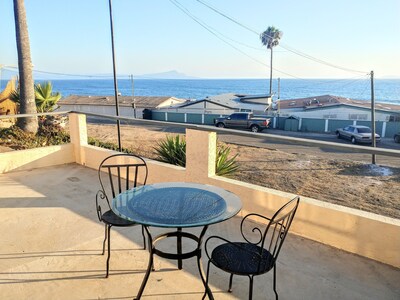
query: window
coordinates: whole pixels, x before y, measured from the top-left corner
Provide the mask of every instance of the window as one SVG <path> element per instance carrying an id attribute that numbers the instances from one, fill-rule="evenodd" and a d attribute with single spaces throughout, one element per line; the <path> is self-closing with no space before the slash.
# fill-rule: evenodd
<path id="1" fill-rule="evenodd" d="M 389 122 L 400 122 L 400 115 L 390 115 L 388 119 Z"/>
<path id="2" fill-rule="evenodd" d="M 247 114 L 232 114 L 231 117 L 232 120 L 247 120 Z"/>
<path id="3" fill-rule="evenodd" d="M 358 128 L 358 133 L 371 133 L 371 129 L 367 127 L 363 128 L 365 127 L 361 128 Z"/>
<path id="4" fill-rule="evenodd" d="M 347 117 L 351 120 L 367 120 L 368 116 L 368 114 L 349 114 L 349 117 Z"/>

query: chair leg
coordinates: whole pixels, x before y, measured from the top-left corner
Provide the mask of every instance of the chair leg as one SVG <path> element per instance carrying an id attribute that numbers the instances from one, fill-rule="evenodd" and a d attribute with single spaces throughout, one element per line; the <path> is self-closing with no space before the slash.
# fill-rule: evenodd
<path id="1" fill-rule="evenodd" d="M 108 227 L 106 223 L 105 225 L 105 235 L 103 243 L 103 247 L 102 254 L 103 256 L 105 252 L 105 246 L 107 238 L 107 227 Z"/>
<path id="2" fill-rule="evenodd" d="M 278 294 L 276 288 L 276 264 L 274 264 L 273 281 L 273 288 L 276 298 L 276 300 L 278 300 Z"/>
<path id="3" fill-rule="evenodd" d="M 231 294 L 232 290 L 233 275 L 234 275 L 232 272 L 230 276 L 229 287 L 228 292 L 230 292 Z"/>
<path id="4" fill-rule="evenodd" d="M 110 253 L 110 233 L 111 225 L 108 225 L 108 255 L 106 265 L 106 278 L 108 278 L 109 274 L 109 269 Z"/>
<path id="5" fill-rule="evenodd" d="M 205 287 L 205 291 L 203 296 L 202 299 L 203 300 L 206 298 L 207 294 L 207 289 L 209 288 L 208 285 L 209 273 L 211 260 L 209 260 L 207 266 L 206 278 Z"/>
<path id="6" fill-rule="evenodd" d="M 144 250 L 146 250 L 146 241 L 144 229 L 143 225 L 141 226 L 142 228 L 142 232 L 143 240 Z"/>
<path id="7" fill-rule="evenodd" d="M 250 281 L 249 290 L 249 300 L 252 300 L 253 292 L 253 278 L 254 278 L 253 276 L 249 276 Z"/>

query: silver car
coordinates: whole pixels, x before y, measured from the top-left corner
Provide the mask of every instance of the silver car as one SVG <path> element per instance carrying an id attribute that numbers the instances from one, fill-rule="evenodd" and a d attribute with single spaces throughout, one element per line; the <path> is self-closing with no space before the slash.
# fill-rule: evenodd
<path id="1" fill-rule="evenodd" d="M 370 128 L 366 126 L 352 125 L 346 127 L 337 129 L 336 134 L 338 138 L 342 138 L 349 139 L 353 144 L 360 143 L 372 143 L 372 132 Z M 375 137 L 377 143 L 381 140 L 380 135 L 375 133 Z"/>

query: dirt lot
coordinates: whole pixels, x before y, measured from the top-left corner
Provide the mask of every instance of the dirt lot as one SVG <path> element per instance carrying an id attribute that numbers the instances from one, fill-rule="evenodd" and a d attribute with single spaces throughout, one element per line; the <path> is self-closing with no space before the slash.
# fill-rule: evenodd
<path id="1" fill-rule="evenodd" d="M 280 151 L 254 147 L 234 145 L 230 145 L 233 154 L 239 153 L 238 160 L 240 164 L 240 171 L 233 178 L 243 181 L 312 198 L 363 210 L 400 219 L 400 168 L 390 168 L 370 165 L 357 162 L 341 160 L 327 160 L 316 156 L 301 154 L 291 154 Z M 121 126 L 121 135 L 124 147 L 130 148 L 140 155 L 150 158 L 156 158 L 153 149 L 156 142 L 162 139 L 169 133 L 137 127 Z M 115 125 L 100 125 L 88 124 L 88 136 L 99 138 L 103 141 L 116 142 Z"/>

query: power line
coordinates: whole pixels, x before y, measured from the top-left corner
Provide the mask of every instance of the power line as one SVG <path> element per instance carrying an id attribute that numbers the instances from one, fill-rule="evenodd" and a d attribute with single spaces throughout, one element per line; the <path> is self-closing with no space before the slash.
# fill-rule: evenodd
<path id="1" fill-rule="evenodd" d="M 368 72 L 362 71 L 360 71 L 344 67 L 336 65 L 320 59 L 314 57 L 289 46 L 282 43 L 280 46 L 288 51 L 303 57 L 321 64 L 345 71 L 353 73 L 360 73 L 365 74 Z"/>
<path id="2" fill-rule="evenodd" d="M 269 67 L 269 65 L 249 55 L 240 49 L 239 49 L 230 43 L 217 35 L 225 36 L 223 37 L 230 39 L 223 34 L 192 14 L 187 8 L 176 0 L 169 0 L 173 4 L 188 16 L 201 26 L 216 37 L 236 50 L 242 54 L 262 65 Z M 314 84 L 312 86 L 323 84 L 330 84 L 334 82 L 346 80 L 350 80 L 356 78 L 364 77 L 367 74 L 363 73 L 363 75 L 359 75 L 353 78 L 345 79 L 334 80 L 330 80 L 325 82 Z M 275 68 L 272 69 L 276 71 L 294 78 L 302 80 L 306 80 L 306 79 L 284 72 Z M 349 82 L 351 83 L 346 82 L 345 85 L 351 84 L 357 80 Z M 304 87 L 310 87 L 311 85 L 307 85 Z"/>
<path id="3" fill-rule="evenodd" d="M 37 70 L 33 70 L 33 72 L 44 74 L 55 75 L 63 76 L 78 77 L 98 78 L 100 77 L 103 78 L 112 77 L 112 75 L 104 74 L 95 75 L 81 74 L 71 74 L 67 73 L 53 72 Z M 15 67 L 8 66 L 3 68 L 4 69 L 12 72 L 16 72 L 18 69 L 19 68 Z M 128 75 L 123 75 L 125 76 L 121 76 L 121 77 L 125 77 Z"/>
<path id="4" fill-rule="evenodd" d="M 333 64 L 305 53 L 290 46 L 280 42 L 279 46 L 286 50 L 295 54 L 302 57 L 327 66 L 343 70 L 344 71 L 356 73 L 362 73 L 364 74 L 368 72 L 356 70 L 348 68 Z M 243 24 L 232 17 L 231 17 L 217 9 L 209 4 L 208 4 L 201 0 L 196 0 L 196 1 L 231 21 L 245 29 L 251 32 L 257 34 L 255 35 L 260 36 L 260 33 L 249 27 Z"/>
<path id="5" fill-rule="evenodd" d="M 369 74 L 365 75 L 366 74 L 353 77 L 349 78 L 342 79 L 324 80 L 320 81 L 322 82 L 314 83 L 311 85 L 314 87 L 319 85 L 332 84 L 346 81 L 344 84 L 344 86 L 348 85 L 354 82 L 361 80 L 363 80 L 363 77 L 367 76 Z M 306 88 L 310 87 L 310 85 L 307 85 L 298 87 L 300 89 Z M 351 80 L 351 82 L 346 82 L 349 80 Z M 340 84 L 339 88 L 341 86 Z"/>
<path id="6" fill-rule="evenodd" d="M 256 33 L 254 34 L 259 35 L 259 32 L 258 32 L 243 24 L 231 17 L 225 14 L 214 7 L 208 4 L 203 1 L 199 0 L 195 0 L 198 2 L 212 10 L 217 13 L 230 20 L 231 21 L 244 28 L 251 32 Z"/>
<path id="7" fill-rule="evenodd" d="M 242 54 L 246 56 L 256 62 L 269 68 L 271 67 L 267 64 L 251 56 L 245 52 L 235 46 L 217 34 L 223 35 L 217 32 L 219 31 L 217 31 L 212 29 L 212 27 L 208 25 L 195 16 L 184 6 L 178 1 L 176 0 L 168 0 L 184 13 L 201 26 L 213 35 Z M 289 76 L 298 79 L 303 79 L 299 77 L 280 70 L 275 68 L 271 68 L 274 70 L 278 72 Z"/>

